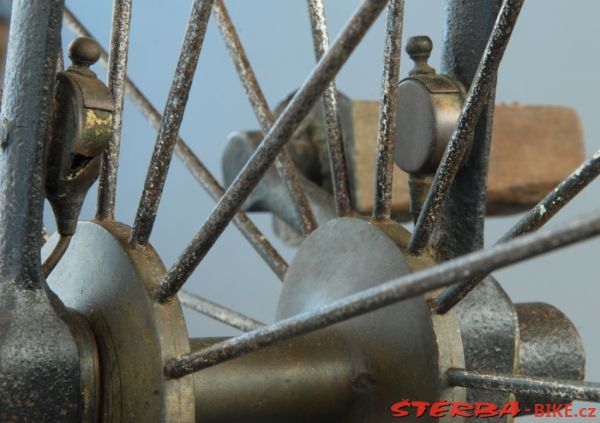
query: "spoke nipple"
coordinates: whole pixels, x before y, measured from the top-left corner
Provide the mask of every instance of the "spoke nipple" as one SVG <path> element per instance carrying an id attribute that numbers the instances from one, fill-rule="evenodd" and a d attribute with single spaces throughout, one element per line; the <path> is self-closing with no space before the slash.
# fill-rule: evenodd
<path id="1" fill-rule="evenodd" d="M 432 40 L 428 36 L 423 35 L 419 36 L 414 36 L 409 38 L 406 47 L 406 52 L 415 63 L 415 67 L 410 71 L 410 75 L 435 73 L 435 71 L 427 62 L 430 56 L 433 46 Z"/>
<path id="2" fill-rule="evenodd" d="M 101 54 L 101 48 L 95 40 L 85 37 L 78 37 L 69 45 L 69 57 L 72 61 L 74 66 L 78 66 L 87 68 L 97 62 Z"/>

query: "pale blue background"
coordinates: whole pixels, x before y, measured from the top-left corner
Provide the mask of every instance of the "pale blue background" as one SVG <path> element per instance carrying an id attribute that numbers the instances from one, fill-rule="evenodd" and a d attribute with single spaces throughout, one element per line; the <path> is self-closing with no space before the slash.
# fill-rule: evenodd
<path id="1" fill-rule="evenodd" d="M 583 119 L 588 154 L 600 148 L 600 120 L 598 116 L 597 98 L 600 93 L 598 33 L 597 20 L 600 15 L 600 3 L 596 0 L 527 0 L 501 69 L 498 87 L 498 101 L 566 105 L 574 107 Z M 572 318 L 584 339 L 588 358 L 588 380 L 600 381 L 600 342 L 597 325 L 600 314 L 598 299 L 600 293 L 598 271 L 600 242 L 595 240 L 495 273 L 515 302 L 542 301 L 556 305 Z M 301 84 L 314 64 L 305 0 L 229 0 L 227 4 L 271 107 Z M 210 22 L 181 132 L 182 136 L 220 180 L 220 156 L 230 131 L 259 128 L 215 25 Z M 280 283 L 233 226 L 227 230 L 187 284 L 187 288 L 266 322 L 272 321 Z M 134 0 L 129 74 L 155 105 L 162 111 L 191 5 L 191 0 Z M 215 204 L 175 158 L 168 179 L 151 241 L 169 266 L 201 225 Z M 119 181 L 117 218 L 126 223 L 132 223 L 156 134 L 128 102 L 126 108 Z M 383 40 L 383 21 L 381 17 L 337 78 L 338 88 L 355 99 L 375 99 L 379 98 Z M 442 0 L 406 0 L 405 36 L 427 34 L 435 41 L 432 65 L 439 67 L 439 48 L 441 44 L 443 4 Z M 68 4 L 104 46 L 108 45 L 112 1 L 66 0 Z M 598 208 L 600 190 L 597 182 L 551 222 L 555 227 L 578 215 Z M 335 36 L 357 5 L 359 0 L 325 0 L 331 38 Z M 188 313 L 190 336 L 231 335 L 236 332 L 210 320 Z M 487 245 L 500 237 L 516 220 L 515 216 L 487 221 Z M 254 219 L 287 258 L 293 258 L 294 250 L 281 245 L 270 230 L 270 217 L 253 214 Z M 93 217 L 93 201 L 88 201 L 83 213 L 84 219 Z M 405 76 L 410 65 L 404 54 L 401 74 Z M 73 39 L 69 31 L 64 31 L 64 43 Z M 47 226 L 53 227 L 51 216 L 47 214 Z M 97 68 L 104 79 L 105 71 Z"/>

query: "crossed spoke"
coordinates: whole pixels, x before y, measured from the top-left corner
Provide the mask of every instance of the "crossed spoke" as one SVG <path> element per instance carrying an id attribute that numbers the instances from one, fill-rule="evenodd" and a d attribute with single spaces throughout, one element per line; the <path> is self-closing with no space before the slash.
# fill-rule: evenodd
<path id="1" fill-rule="evenodd" d="M 288 265 L 285 261 L 250 219 L 244 211 L 238 211 L 233 221 L 247 239 L 278 277 L 282 280 L 287 270 Z M 225 190 L 207 168 L 192 151 L 182 138 L 178 136 L 175 146 L 175 153 L 194 177 L 198 181 L 214 200 L 221 198 Z M 126 78 L 126 92 L 130 98 L 154 129 L 158 130 L 162 118 L 157 110 L 131 79 Z M 64 15 L 65 22 L 76 35 L 93 38 L 91 34 L 72 13 L 69 9 L 65 8 Z M 100 63 L 107 67 L 108 61 L 108 53 L 102 49 Z"/>
<path id="2" fill-rule="evenodd" d="M 312 107 L 333 79 L 387 3 L 387 0 L 365 0 L 331 47 L 322 58 L 303 85 L 271 127 L 254 153 L 220 200 L 202 227 L 168 272 L 164 280 L 158 287 L 155 296 L 160 303 L 166 301 L 179 290 L 225 229 L 237 211 L 268 169 L 304 118 L 308 115 Z"/>
<path id="3" fill-rule="evenodd" d="M 584 218 L 555 230 L 525 235 L 494 246 L 486 250 L 471 253 L 424 270 L 416 272 L 345 297 L 320 308 L 313 312 L 303 313 L 219 343 L 199 351 L 193 352 L 167 362 L 165 366 L 165 374 L 173 378 L 180 377 L 218 364 L 273 344 L 312 332 L 406 299 L 415 297 L 435 289 L 449 285 L 470 276 L 492 271 L 592 237 L 600 234 L 600 212 L 590 217 Z"/>
<path id="4" fill-rule="evenodd" d="M 450 139 L 434 178 L 429 192 L 421 210 L 414 229 L 409 246 L 409 251 L 413 254 L 419 254 L 426 246 L 433 231 L 465 154 L 469 147 L 469 142 L 489 94 L 490 90 L 495 82 L 499 66 L 520 12 L 524 0 L 504 0 L 497 19 L 482 57 L 474 79 L 471 85 L 455 129 Z"/>

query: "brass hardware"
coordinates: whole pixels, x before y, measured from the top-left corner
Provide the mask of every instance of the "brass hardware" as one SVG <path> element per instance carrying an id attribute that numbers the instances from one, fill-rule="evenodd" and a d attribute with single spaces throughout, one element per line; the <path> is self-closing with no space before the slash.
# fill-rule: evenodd
<path id="1" fill-rule="evenodd" d="M 460 114 L 466 93 L 462 84 L 450 76 L 437 74 L 435 70 L 426 63 L 433 47 L 431 40 L 426 36 L 418 36 L 409 38 L 406 48 L 407 52 L 415 63 L 415 67 L 410 71 L 409 76 L 401 81 L 398 90 L 398 129 L 396 141 L 395 160 L 397 165 L 407 173 L 420 175 L 434 173 L 439 163 Z"/>
<path id="2" fill-rule="evenodd" d="M 46 196 L 53 208 L 56 218 L 58 232 L 64 236 L 72 235 L 75 231 L 78 217 L 87 192 L 99 175 L 102 152 L 106 149 L 111 136 L 112 114 L 114 110 L 113 98 L 108 87 L 101 82 L 90 68 L 100 57 L 100 48 L 94 40 L 82 37 L 73 41 L 69 48 L 69 56 L 73 64 L 64 71 L 58 73 L 55 99 L 53 128 L 46 152 Z"/>

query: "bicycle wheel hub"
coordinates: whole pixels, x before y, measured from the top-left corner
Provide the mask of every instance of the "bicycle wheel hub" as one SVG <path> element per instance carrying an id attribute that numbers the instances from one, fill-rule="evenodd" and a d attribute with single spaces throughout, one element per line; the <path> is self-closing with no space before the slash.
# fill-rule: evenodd
<path id="1" fill-rule="evenodd" d="M 577 332 L 563 314 L 545 304 L 522 304 L 515 308 L 495 280 L 489 278 L 452 311 L 441 316 L 433 311 L 436 291 L 382 309 L 224 363 L 187 377 L 169 380 L 163 376 L 164 360 L 187 352 L 209 346 L 219 339 L 188 340 L 178 300 L 161 305 L 151 299 L 155 287 L 164 275 L 164 267 L 152 248 L 128 246 L 129 228 L 122 224 L 88 222 L 79 224 L 73 243 L 47 282 L 68 308 L 75 310 L 88 320 L 98 344 L 100 390 L 88 389 L 97 399 L 103 421 L 179 421 L 267 422 L 274 421 L 301 422 L 310 421 L 376 422 L 391 418 L 390 405 L 403 399 L 433 402 L 440 398 L 450 401 L 488 401 L 500 404 L 509 401 L 509 394 L 474 391 L 447 385 L 445 372 L 453 367 L 544 375 L 575 379 L 583 377 L 583 350 Z M 434 264 L 427 256 L 414 257 L 405 253 L 410 233 L 397 224 L 369 222 L 363 219 L 341 218 L 323 225 L 304 241 L 285 278 L 276 318 L 281 319 L 316 309 L 335 300 Z M 555 336 L 562 336 L 561 348 L 552 346 Z M 524 401 L 548 400 L 528 396 Z M 52 249 L 52 240 L 43 248 Z"/>

